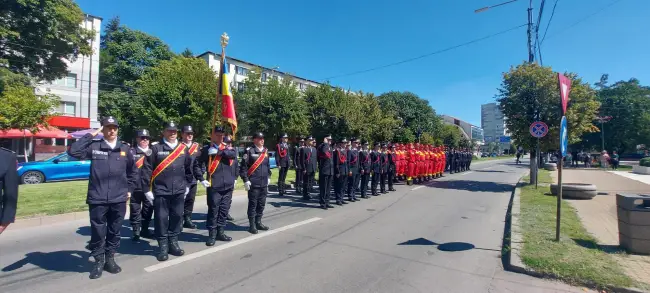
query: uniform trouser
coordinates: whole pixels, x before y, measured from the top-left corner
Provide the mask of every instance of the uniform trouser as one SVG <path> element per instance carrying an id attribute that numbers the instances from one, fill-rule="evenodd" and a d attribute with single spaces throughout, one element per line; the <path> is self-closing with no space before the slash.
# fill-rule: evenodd
<path id="1" fill-rule="evenodd" d="M 368 182 L 370 178 L 370 174 L 368 173 L 364 173 L 359 176 L 360 178 L 360 192 L 362 197 L 365 196 L 366 196 L 368 187 Z"/>
<path id="2" fill-rule="evenodd" d="M 197 184 L 193 184 L 189 186 L 189 193 L 185 196 L 184 203 L 184 211 L 183 215 L 187 216 L 191 216 L 193 211 L 194 204 L 197 191 Z"/>
<path id="3" fill-rule="evenodd" d="M 319 201 L 321 205 L 325 205 L 329 203 L 330 196 L 330 192 L 332 179 L 332 175 L 325 175 L 321 173 L 319 175 L 319 190 L 320 192 Z"/>
<path id="4" fill-rule="evenodd" d="M 387 181 L 389 190 L 392 189 L 393 189 L 393 180 L 395 175 L 395 171 L 392 170 L 387 173 Z"/>
<path id="5" fill-rule="evenodd" d="M 148 224 L 151 220 L 153 215 L 153 206 L 146 198 L 142 191 L 135 191 L 131 197 L 129 205 L 130 209 L 130 214 L 129 219 L 132 226 L 140 226 L 142 221 Z"/>
<path id="6" fill-rule="evenodd" d="M 252 187 L 248 192 L 248 206 L 247 215 L 249 219 L 257 217 L 257 218 L 261 218 L 265 209 L 267 193 L 267 186 L 263 187 Z"/>
<path id="7" fill-rule="evenodd" d="M 381 193 L 386 192 L 386 183 L 388 175 L 387 171 L 380 174 L 380 191 L 383 192 Z"/>
<path id="8" fill-rule="evenodd" d="M 335 198 L 336 202 L 339 202 L 343 200 L 344 190 L 347 181 L 347 177 L 345 174 L 341 174 L 337 176 L 334 176 L 334 186 Z"/>
<path id="9" fill-rule="evenodd" d="M 288 171 L 288 167 L 280 167 L 279 169 L 278 186 L 278 190 L 280 193 L 284 193 L 285 191 L 285 182 Z"/>
<path id="10" fill-rule="evenodd" d="M 296 177 L 295 182 L 295 186 L 296 190 L 298 190 L 302 187 L 303 183 L 306 179 L 304 178 L 305 176 L 304 170 L 302 169 L 295 169 L 295 173 Z"/>
<path id="11" fill-rule="evenodd" d="M 105 204 L 89 204 L 89 212 L 91 231 L 91 238 L 89 246 L 91 252 L 91 256 L 97 256 L 109 252 L 115 253 L 120 245 L 120 231 L 126 210 L 126 202 L 119 202 L 121 203 Z"/>
<path id="12" fill-rule="evenodd" d="M 471 162 L 472 161 L 468 161 L 467 164 L 467 169 L 470 170 Z"/>
<path id="13" fill-rule="evenodd" d="M 354 173 L 350 176 L 348 176 L 347 189 L 347 194 L 349 198 L 356 198 L 356 193 L 357 191 L 359 186 L 360 174 L 358 173 L 354 174 Z"/>
<path id="14" fill-rule="evenodd" d="M 172 195 L 156 196 L 154 199 L 154 208 L 156 216 L 154 220 L 155 224 L 155 234 L 157 239 L 162 240 L 169 238 L 178 236 L 180 234 L 181 230 L 184 202 L 184 196 L 183 192 L 178 194 Z"/>
<path id="15" fill-rule="evenodd" d="M 206 225 L 207 229 L 210 230 L 216 229 L 218 227 L 225 227 L 228 214 L 231 206 L 233 189 L 221 190 L 216 190 L 213 188 L 207 188 L 207 203 L 208 209 Z"/>
<path id="16" fill-rule="evenodd" d="M 302 176 L 303 177 L 302 186 L 302 194 L 304 197 L 308 197 L 309 195 L 314 182 L 314 172 L 304 172 Z"/>
<path id="17" fill-rule="evenodd" d="M 372 195 L 376 195 L 377 193 L 377 186 L 379 182 L 380 173 L 376 172 L 374 172 L 372 173 L 371 182 L 371 193 Z"/>

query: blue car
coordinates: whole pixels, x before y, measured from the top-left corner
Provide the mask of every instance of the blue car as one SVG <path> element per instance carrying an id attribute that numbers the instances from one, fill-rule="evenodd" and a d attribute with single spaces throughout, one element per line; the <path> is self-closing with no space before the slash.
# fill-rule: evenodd
<path id="1" fill-rule="evenodd" d="M 36 184 L 53 181 L 84 179 L 88 179 L 90 172 L 90 160 L 81 161 L 75 158 L 71 157 L 66 153 L 62 153 L 45 160 L 33 162 L 19 163 L 17 169 L 20 180 L 22 184 Z"/>
<path id="2" fill-rule="evenodd" d="M 269 160 L 270 168 L 272 169 L 277 168 L 277 166 L 275 158 L 275 152 L 273 151 L 268 151 Z M 238 155 L 238 160 L 244 155 L 245 149 L 246 148 L 241 147 L 237 147 Z"/>

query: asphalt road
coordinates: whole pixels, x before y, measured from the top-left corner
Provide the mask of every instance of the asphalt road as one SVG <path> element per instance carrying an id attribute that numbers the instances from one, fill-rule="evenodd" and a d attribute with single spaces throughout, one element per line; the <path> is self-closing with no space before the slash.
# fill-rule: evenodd
<path id="1" fill-rule="evenodd" d="M 503 271 L 500 258 L 505 216 L 510 196 L 515 184 L 525 171 L 528 164 L 514 165 L 514 159 L 473 164 L 473 171 L 450 175 L 421 186 L 398 185 L 395 192 L 324 211 L 317 208 L 317 202 L 304 202 L 292 194 L 282 199 L 274 195 L 267 202 L 265 223 L 273 229 L 253 236 L 247 232 L 246 197 L 235 197 L 231 212 L 237 221 L 226 228 L 233 241 L 208 248 L 204 243 L 207 233 L 204 229 L 205 203 L 197 207 L 195 216 L 201 229 L 183 231 L 181 238 L 186 255 L 179 258 L 171 256 L 169 261 L 160 263 L 155 258 L 155 241 L 134 243 L 129 240 L 130 233 L 127 220 L 122 233 L 123 239 L 117 260 L 124 270 L 118 276 L 107 273 L 99 280 L 87 279 L 90 266 L 85 245 L 90 233 L 87 220 L 77 221 L 7 232 L 0 236 L 0 292 L 318 292 L 546 292 L 583 291 L 562 284 Z"/>

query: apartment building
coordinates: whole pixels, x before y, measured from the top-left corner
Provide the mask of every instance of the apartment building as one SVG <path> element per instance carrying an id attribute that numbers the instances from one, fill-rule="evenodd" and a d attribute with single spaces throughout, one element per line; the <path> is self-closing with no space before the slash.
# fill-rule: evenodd
<path id="1" fill-rule="evenodd" d="M 497 103 L 490 103 L 481 105 L 481 123 L 484 133 L 484 138 L 486 145 L 492 142 L 496 142 L 501 150 L 505 150 L 510 148 L 510 137 L 505 124 L 506 120 Z"/>

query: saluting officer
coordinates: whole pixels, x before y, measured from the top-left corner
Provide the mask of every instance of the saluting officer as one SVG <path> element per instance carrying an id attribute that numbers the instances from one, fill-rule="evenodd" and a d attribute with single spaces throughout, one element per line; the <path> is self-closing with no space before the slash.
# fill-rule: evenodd
<path id="1" fill-rule="evenodd" d="M 386 185 L 388 174 L 388 161 L 387 146 L 385 143 L 380 146 L 382 147 L 380 155 L 381 168 L 380 183 L 380 191 L 383 195 L 387 193 L 386 189 Z"/>
<path id="2" fill-rule="evenodd" d="M 189 186 L 189 193 L 185 196 L 184 205 L 184 219 L 183 228 L 196 229 L 197 226 L 192 222 L 192 215 L 197 189 L 197 181 L 193 177 L 190 185 Z M 190 158 L 193 166 L 195 160 L 200 154 L 200 145 L 193 141 L 194 130 L 191 125 L 187 125 L 182 127 L 182 131 L 181 135 L 182 139 L 182 143 L 186 145 L 188 149 L 188 153 Z"/>
<path id="3" fill-rule="evenodd" d="M 129 219 L 132 226 L 133 235 L 131 240 L 138 241 L 141 236 L 147 238 L 153 237 L 149 229 L 153 213 L 153 202 L 148 200 L 145 196 L 143 191 L 142 180 L 137 180 L 134 191 L 130 199 L 130 215 Z M 143 167 L 146 157 L 150 156 L 152 152 L 149 146 L 150 140 L 150 132 L 146 129 L 137 130 L 137 135 L 136 139 L 137 147 L 130 148 L 135 160 L 135 165 L 137 169 L 138 179 L 142 178 Z"/>
<path id="4" fill-rule="evenodd" d="M 295 170 L 295 186 L 296 194 L 302 194 L 301 190 L 302 188 L 302 183 L 304 179 L 304 170 L 301 161 L 300 163 L 301 157 L 301 151 L 305 146 L 305 139 L 301 136 L 297 137 L 298 143 L 294 148 L 293 155 L 293 163 Z"/>
<path id="5" fill-rule="evenodd" d="M 153 200 L 155 215 L 155 234 L 158 241 L 159 253 L 156 258 L 160 261 L 166 261 L 169 253 L 175 256 L 182 256 L 185 252 L 179 247 L 178 238 L 181 230 L 185 196 L 188 195 L 191 183 L 194 179 L 192 172 L 192 160 L 189 154 L 187 146 L 178 140 L 178 128 L 175 122 L 171 121 L 165 125 L 161 142 L 151 146 L 152 154 L 145 161 L 143 175 L 145 195 L 149 200 Z"/>
<path id="6" fill-rule="evenodd" d="M 388 190 L 391 191 L 396 191 L 393 187 L 393 181 L 396 175 L 397 165 L 398 160 L 397 157 L 396 145 L 395 144 L 391 144 L 391 149 L 388 153 L 387 155 L 388 159 L 388 169 L 387 176 Z"/>
<path id="7" fill-rule="evenodd" d="M 375 142 L 374 146 L 374 150 L 370 153 L 371 161 L 371 176 L 372 174 L 371 183 L 371 195 L 378 196 L 377 190 L 377 186 L 379 182 L 382 172 L 382 167 L 380 147 L 382 145 L 378 142 Z"/>
<path id="8" fill-rule="evenodd" d="M 327 135 L 324 139 L 324 142 L 318 147 L 319 173 L 319 189 L 320 193 L 319 200 L 321 208 L 326 210 L 333 207 L 329 202 L 332 178 L 334 173 L 334 167 L 331 148 L 330 147 L 330 142 L 332 139 L 331 135 Z"/>
<path id="9" fill-rule="evenodd" d="M 334 152 L 334 186 L 336 205 L 342 205 L 348 203 L 343 200 L 343 191 L 349 172 L 346 152 L 345 148 L 347 141 L 344 137 L 337 143 L 337 147 Z"/>
<path id="10" fill-rule="evenodd" d="M 359 140 L 356 138 L 350 138 L 351 147 L 347 153 L 347 157 L 349 169 L 348 175 L 347 194 L 349 201 L 358 201 L 356 194 L 359 186 L 360 174 L 360 166 L 358 144 L 359 146 Z"/>
<path id="11" fill-rule="evenodd" d="M 246 149 L 241 161 L 239 170 L 240 176 L 244 182 L 244 186 L 248 193 L 248 208 L 247 213 L 249 220 L 249 232 L 253 234 L 257 234 L 259 230 L 268 230 L 269 228 L 261 223 L 266 202 L 267 190 L 270 180 L 271 172 L 268 154 L 268 150 L 264 146 L 264 135 L 260 132 L 254 134 L 253 139 L 254 145 Z"/>
<path id="12" fill-rule="evenodd" d="M 0 184 L 0 210 L 0 235 L 12 223 L 15 221 L 16 210 L 17 206 L 19 180 L 16 167 L 17 165 L 17 159 L 15 154 L 13 151 L 0 147 Z"/>
<path id="13" fill-rule="evenodd" d="M 216 126 L 211 135 L 211 144 L 203 146 L 200 155 L 196 160 L 193 167 L 195 179 L 200 182 L 206 188 L 207 196 L 208 213 L 206 223 L 209 234 L 206 244 L 208 246 L 213 246 L 216 240 L 225 241 L 230 241 L 233 239 L 224 233 L 224 229 L 232 202 L 232 195 L 236 180 L 236 176 L 233 170 L 236 157 L 236 150 L 224 141 L 224 130 L 222 126 Z M 203 178 L 207 170 L 207 179 Z"/>
<path id="14" fill-rule="evenodd" d="M 362 148 L 359 153 L 360 167 L 360 187 L 359 185 L 360 190 L 361 198 L 368 199 L 367 193 L 368 185 L 372 168 L 372 163 L 369 149 L 368 148 L 369 143 L 365 140 L 362 144 Z"/>
<path id="15" fill-rule="evenodd" d="M 288 139 L 288 136 L 285 132 L 280 138 L 280 140 L 276 147 L 275 157 L 276 163 L 279 169 L 278 183 L 277 183 L 279 194 L 282 197 L 285 193 L 285 182 L 289 167 L 289 147 L 287 143 Z"/>
<path id="16" fill-rule="evenodd" d="M 120 245 L 120 231 L 126 210 L 126 202 L 135 188 L 138 177 L 134 158 L 127 145 L 121 143 L 117 138 L 119 125 L 116 119 L 110 116 L 102 119 L 102 127 L 92 133 L 87 134 L 71 145 L 68 154 L 80 160 L 91 160 L 87 198 L 86 202 L 89 206 L 91 237 L 89 248 L 95 261 L 89 276 L 92 279 L 101 278 L 103 270 L 115 274 L 121 272 L 121 268 L 115 262 L 114 255 Z M 104 137 L 100 140 L 92 140 L 101 131 Z"/>
<path id="17" fill-rule="evenodd" d="M 307 143 L 305 147 L 300 148 L 299 163 L 303 172 L 303 182 L 302 191 L 303 199 L 307 200 L 311 199 L 310 192 L 314 182 L 314 175 L 318 167 L 317 162 L 318 155 L 314 145 L 315 140 L 311 135 L 306 139 Z"/>

